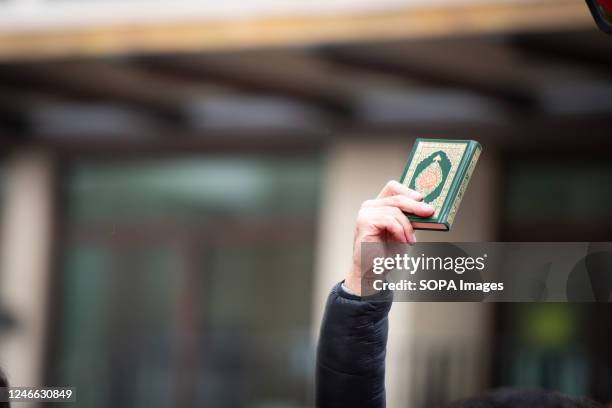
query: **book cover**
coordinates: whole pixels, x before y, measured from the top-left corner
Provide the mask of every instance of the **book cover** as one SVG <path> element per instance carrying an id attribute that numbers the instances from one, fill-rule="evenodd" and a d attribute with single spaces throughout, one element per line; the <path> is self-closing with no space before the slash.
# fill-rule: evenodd
<path id="1" fill-rule="evenodd" d="M 462 198 L 464 194 L 479 157 L 482 148 L 478 142 L 473 140 L 458 140 L 417 138 L 413 147 L 411 154 L 400 181 L 404 185 L 423 194 L 425 202 L 433 206 L 436 210 L 431 217 L 425 218 L 412 215 L 407 215 L 415 229 L 449 231 L 452 225 Z"/>

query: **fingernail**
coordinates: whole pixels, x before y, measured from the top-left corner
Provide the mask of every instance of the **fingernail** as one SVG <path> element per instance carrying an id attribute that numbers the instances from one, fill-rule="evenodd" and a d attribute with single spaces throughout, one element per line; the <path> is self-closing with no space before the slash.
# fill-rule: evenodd
<path id="1" fill-rule="evenodd" d="M 415 195 L 415 199 L 419 201 L 422 201 L 424 197 L 421 193 L 416 193 Z"/>
<path id="2" fill-rule="evenodd" d="M 434 208 L 430 205 L 425 203 L 422 203 L 421 206 L 422 210 L 427 211 L 432 211 L 433 209 Z"/>
<path id="3" fill-rule="evenodd" d="M 414 233 L 412 233 L 410 239 L 411 244 L 416 244 L 417 240 L 416 241 L 416 237 Z"/>

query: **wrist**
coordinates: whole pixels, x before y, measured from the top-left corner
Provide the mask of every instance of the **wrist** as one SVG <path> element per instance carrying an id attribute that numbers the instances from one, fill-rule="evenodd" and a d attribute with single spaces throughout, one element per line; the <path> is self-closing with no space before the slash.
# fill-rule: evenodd
<path id="1" fill-rule="evenodd" d="M 357 296 L 361 296 L 361 278 L 353 275 L 354 274 L 350 274 L 345 277 L 344 282 L 344 286 Z"/>

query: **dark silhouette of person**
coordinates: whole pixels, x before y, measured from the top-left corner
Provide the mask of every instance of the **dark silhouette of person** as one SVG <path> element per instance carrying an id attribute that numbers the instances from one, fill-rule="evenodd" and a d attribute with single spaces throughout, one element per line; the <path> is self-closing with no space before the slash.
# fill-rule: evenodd
<path id="1" fill-rule="evenodd" d="M 0 408 L 8 408 L 10 407 L 10 403 L 8 401 L 8 388 L 9 386 L 7 378 L 2 370 L 0 368 L 0 396 L 3 396 L 0 400 Z"/>

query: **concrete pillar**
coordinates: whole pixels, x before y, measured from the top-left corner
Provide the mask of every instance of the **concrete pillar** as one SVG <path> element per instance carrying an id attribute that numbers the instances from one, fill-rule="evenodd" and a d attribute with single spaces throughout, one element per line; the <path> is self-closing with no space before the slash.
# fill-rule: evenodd
<path id="1" fill-rule="evenodd" d="M 2 223 L 0 292 L 3 304 L 17 321 L 17 326 L 0 339 L 0 364 L 7 375 L 11 386 L 43 386 L 43 366 L 47 324 L 46 315 L 48 304 L 53 191 L 53 166 L 51 158 L 42 151 L 27 150 L 17 152 L 10 156 L 5 164 L 5 175 Z M 31 407 L 35 404 L 23 404 L 23 407 Z"/>

